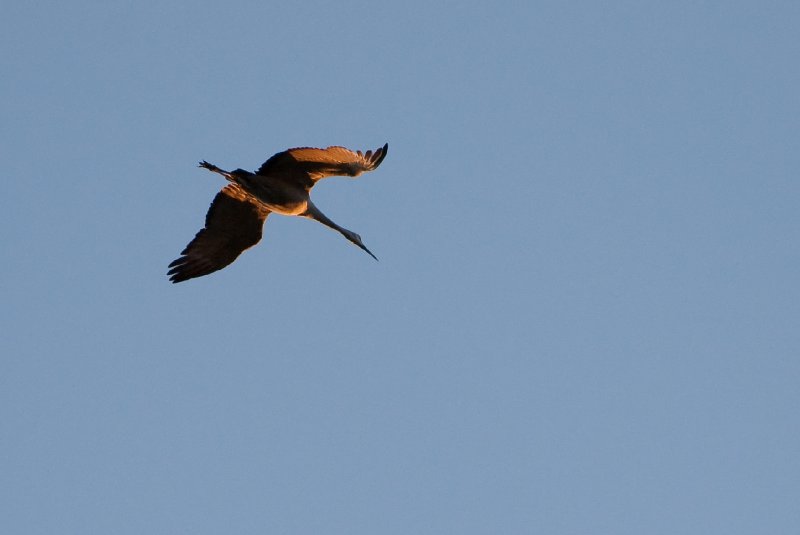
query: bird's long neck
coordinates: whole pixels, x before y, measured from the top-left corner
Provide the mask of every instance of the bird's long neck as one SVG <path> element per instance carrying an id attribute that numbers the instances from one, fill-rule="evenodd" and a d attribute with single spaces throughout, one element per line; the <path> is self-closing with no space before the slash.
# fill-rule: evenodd
<path id="1" fill-rule="evenodd" d="M 302 214 L 302 216 L 315 220 L 339 232 L 347 237 L 348 231 L 331 220 L 323 213 L 309 200 L 307 203 L 307 208 L 306 212 Z"/>

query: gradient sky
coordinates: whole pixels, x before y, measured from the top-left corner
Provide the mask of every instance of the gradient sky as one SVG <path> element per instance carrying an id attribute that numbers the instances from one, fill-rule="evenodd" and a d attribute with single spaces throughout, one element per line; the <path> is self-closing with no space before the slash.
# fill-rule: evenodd
<path id="1" fill-rule="evenodd" d="M 0 326 L 0 532 L 11 534 L 637 534 L 797 533 L 800 528 L 800 246 L 800 43 L 798 2 L 309 2 L 8 2 L 1 7 L 0 235 L 3 247 Z M 198 230 L 222 179 L 195 166 L 202 158 L 225 168 L 257 168 L 267 157 L 288 147 L 341 145 L 364 150 L 391 145 L 381 168 L 354 181 L 332 177 L 314 188 L 314 202 L 334 221 L 359 233 L 379 263 L 318 222 L 271 216 L 261 244 L 219 273 L 173 286 L 166 268 Z"/>

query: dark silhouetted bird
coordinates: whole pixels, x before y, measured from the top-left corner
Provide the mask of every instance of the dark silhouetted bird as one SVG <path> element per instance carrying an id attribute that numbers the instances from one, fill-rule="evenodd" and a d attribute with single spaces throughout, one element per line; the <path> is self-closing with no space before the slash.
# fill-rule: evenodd
<path id="1" fill-rule="evenodd" d="M 337 231 L 377 260 L 363 243 L 359 235 L 334 223 L 311 202 L 309 193 L 318 180 L 331 176 L 344 176 L 355 177 L 378 167 L 388 152 L 388 143 L 376 150 L 364 153 L 337 146 L 325 148 L 294 148 L 276 154 L 270 158 L 254 173 L 239 169 L 229 173 L 203 160 L 199 165 L 226 178 L 230 182 L 215 197 L 207 213 L 205 225 L 181 253 L 180 257 L 169 264 L 168 277 L 175 283 L 209 274 L 231 264 L 243 251 L 260 242 L 264 222 L 271 212 L 289 216 L 299 216 L 315 220 Z"/>

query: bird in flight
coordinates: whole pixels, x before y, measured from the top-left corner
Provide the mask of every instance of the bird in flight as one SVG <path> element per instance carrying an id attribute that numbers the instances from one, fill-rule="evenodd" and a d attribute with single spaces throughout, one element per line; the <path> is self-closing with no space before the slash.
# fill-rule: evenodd
<path id="1" fill-rule="evenodd" d="M 387 155 L 388 143 L 374 151 L 355 152 L 341 146 L 332 146 L 325 149 L 303 147 L 290 149 L 276 154 L 270 158 L 254 173 L 239 169 L 229 172 L 205 161 L 200 162 L 199 166 L 221 175 L 229 182 L 214 198 L 207 213 L 205 225 L 181 253 L 180 257 L 169 264 L 168 275 L 173 284 L 206 275 L 221 269 L 232 263 L 242 252 L 258 243 L 261 239 L 263 224 L 271 212 L 289 216 L 299 216 L 315 220 L 335 230 L 377 260 L 370 250 L 363 244 L 359 235 L 334 223 L 311 202 L 309 193 L 318 180 L 331 176 L 345 176 L 354 177 L 377 168 Z"/>

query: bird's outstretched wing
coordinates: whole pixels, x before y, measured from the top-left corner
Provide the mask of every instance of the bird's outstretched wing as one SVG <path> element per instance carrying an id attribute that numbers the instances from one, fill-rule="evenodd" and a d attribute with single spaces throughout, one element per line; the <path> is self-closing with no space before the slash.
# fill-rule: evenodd
<path id="1" fill-rule="evenodd" d="M 359 151 L 355 152 L 341 146 L 332 146 L 325 149 L 304 147 L 291 149 L 276 154 L 267 160 L 257 171 L 256 175 L 275 177 L 295 180 L 310 186 L 320 179 L 331 176 L 350 176 L 354 177 L 377 168 L 386 156 L 388 149 L 388 143 L 376 150 L 363 153 Z"/>
<path id="2" fill-rule="evenodd" d="M 231 184 L 223 188 L 213 200 L 206 216 L 205 228 L 201 229 L 181 253 L 180 257 L 168 265 L 170 280 L 175 283 L 206 275 L 223 268 L 230 264 L 244 251 L 260 241 L 264 222 L 270 211 L 252 200 L 236 185 Z"/>

